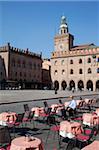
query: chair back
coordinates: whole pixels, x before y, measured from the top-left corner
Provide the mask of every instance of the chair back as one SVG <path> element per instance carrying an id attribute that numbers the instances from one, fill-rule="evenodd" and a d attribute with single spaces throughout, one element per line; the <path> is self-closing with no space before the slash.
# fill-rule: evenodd
<path id="1" fill-rule="evenodd" d="M 31 115 L 31 112 L 30 111 L 26 111 L 24 114 L 23 119 L 25 118 L 29 119 Z"/>
<path id="2" fill-rule="evenodd" d="M 15 124 L 17 122 L 20 122 L 21 123 L 24 116 L 24 113 L 20 113 L 22 114 L 18 114 Z"/>
<path id="3" fill-rule="evenodd" d="M 46 113 L 49 115 L 51 112 L 52 108 L 48 108 Z"/>
<path id="4" fill-rule="evenodd" d="M 5 143 L 10 144 L 11 140 L 10 132 L 9 131 L 7 126 L 0 126 L 0 143 L 3 144 L 7 144 Z"/>
<path id="5" fill-rule="evenodd" d="M 48 107 L 48 103 L 45 101 L 43 102 L 44 106 L 44 107 Z"/>
<path id="6" fill-rule="evenodd" d="M 47 119 L 47 124 L 50 125 L 55 125 L 56 124 L 55 119 L 55 117 L 53 116 L 48 116 Z"/>
<path id="7" fill-rule="evenodd" d="M 35 111 L 31 111 L 33 112 L 30 112 L 28 119 L 30 119 L 30 122 L 33 118 L 35 113 Z"/>
<path id="8" fill-rule="evenodd" d="M 24 105 L 24 109 L 25 113 L 27 111 L 29 111 L 29 107 L 28 104 L 24 104 L 23 107 Z"/>

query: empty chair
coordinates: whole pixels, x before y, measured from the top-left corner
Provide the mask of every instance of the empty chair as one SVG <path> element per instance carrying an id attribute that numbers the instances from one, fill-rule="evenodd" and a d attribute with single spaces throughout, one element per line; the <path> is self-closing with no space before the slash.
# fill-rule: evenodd
<path id="1" fill-rule="evenodd" d="M 9 125 L 11 125 L 13 129 L 14 136 L 15 138 L 15 127 L 18 126 L 16 127 L 20 126 L 20 125 L 22 122 L 24 115 L 24 113 L 20 113 L 22 114 L 18 114 L 17 117 L 16 121 L 11 124 Z"/>
<path id="2" fill-rule="evenodd" d="M 22 114 L 18 114 L 17 118 L 14 125 L 17 126 L 21 124 L 24 116 L 24 113 L 20 113 Z"/>
<path id="3" fill-rule="evenodd" d="M 48 107 L 48 103 L 46 101 L 42 102 L 44 103 L 44 107 Z"/>
<path id="4" fill-rule="evenodd" d="M 60 127 L 57 123 L 54 116 L 51 115 L 47 117 L 47 124 L 49 125 L 50 129 L 49 129 L 45 143 L 45 145 L 47 145 L 48 139 L 50 135 L 50 133 L 53 134 L 53 142 L 55 139 L 55 134 L 57 134 L 58 138 L 58 143 L 60 148 L 60 140 L 59 131 Z"/>
<path id="5" fill-rule="evenodd" d="M 11 140 L 10 132 L 9 131 L 7 126 L 0 126 L 0 148 L 5 148 L 10 144 Z"/>
<path id="6" fill-rule="evenodd" d="M 24 104 L 23 107 L 24 105 L 24 109 L 25 113 L 27 111 L 29 111 L 29 107 L 28 104 Z"/>
<path id="7" fill-rule="evenodd" d="M 70 139 L 66 147 L 66 150 L 73 150 L 73 149 L 75 146 L 75 141 L 71 139 L 71 141 Z"/>

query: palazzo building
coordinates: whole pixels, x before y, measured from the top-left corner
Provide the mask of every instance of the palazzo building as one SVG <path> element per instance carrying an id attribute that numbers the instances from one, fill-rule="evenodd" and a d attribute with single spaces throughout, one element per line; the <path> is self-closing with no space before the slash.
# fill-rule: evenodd
<path id="1" fill-rule="evenodd" d="M 54 51 L 52 52 L 51 59 L 51 78 L 53 83 L 53 87 L 62 90 L 67 90 L 65 89 L 72 90 L 90 90 L 92 91 L 99 90 L 99 47 L 95 46 L 93 43 L 81 45 L 77 45 L 77 46 L 73 44 L 74 37 L 73 35 L 69 33 L 68 25 L 67 25 L 65 16 L 62 16 L 61 18 L 61 22 L 59 30 L 59 33 L 55 36 L 54 41 Z"/>
<path id="2" fill-rule="evenodd" d="M 8 44 L 2 47 L 0 47 L 0 61 L 4 67 L 5 69 L 6 70 L 2 71 L 1 70 L 2 78 L 0 78 L 1 82 L 1 87 L 3 87 L 3 89 L 8 86 L 9 87 L 19 87 L 19 86 L 24 89 L 25 88 L 35 88 L 33 89 L 41 88 L 42 84 L 42 59 L 40 54 L 36 54 L 32 52 L 31 52 L 27 49 L 28 50 L 23 50 L 16 48 L 12 47 L 9 42 Z M 1 61 L 1 60 L 3 60 L 3 64 Z M 5 75 L 2 74 L 6 73 L 5 74 Z"/>

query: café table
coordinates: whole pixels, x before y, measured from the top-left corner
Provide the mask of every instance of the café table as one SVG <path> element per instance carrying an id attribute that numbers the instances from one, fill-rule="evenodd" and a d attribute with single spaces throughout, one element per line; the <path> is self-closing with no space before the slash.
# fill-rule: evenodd
<path id="1" fill-rule="evenodd" d="M 0 144 L 4 144 L 7 145 L 11 142 L 11 138 L 9 130 L 10 129 L 6 126 L 4 126 L 0 125 Z"/>
<path id="2" fill-rule="evenodd" d="M 85 103 L 88 104 L 89 104 L 90 100 L 91 99 L 86 99 L 88 98 L 84 99 Z"/>
<path id="3" fill-rule="evenodd" d="M 38 150 L 44 150 L 42 145 L 42 141 L 38 138 L 34 137 L 27 137 L 23 136 L 21 137 L 20 137 L 13 139 L 11 143 L 11 147 L 10 150 L 28 150 L 26 149 L 30 150 L 28 149 L 33 150 L 31 149 L 35 150 L 33 149 Z"/>
<path id="4" fill-rule="evenodd" d="M 59 104 L 52 104 L 51 106 L 52 110 L 50 111 L 54 112 L 56 109 L 57 111 L 57 109 L 59 106 Z"/>
<path id="5" fill-rule="evenodd" d="M 90 126 L 93 126 L 99 124 L 99 116 L 97 114 L 85 113 L 84 112 L 82 119 L 83 117 L 83 124 Z"/>
<path id="6" fill-rule="evenodd" d="M 30 110 L 33 112 L 34 110 L 34 115 L 35 117 L 39 117 L 40 115 L 40 114 L 44 113 L 44 108 L 42 107 L 34 107 Z"/>
<path id="7" fill-rule="evenodd" d="M 15 112 L 4 112 L 0 114 L 0 125 L 7 125 L 7 123 L 11 123 L 16 121 L 17 115 Z"/>
<path id="8" fill-rule="evenodd" d="M 88 145 L 81 149 L 84 150 L 99 150 L 99 141 L 95 140 L 95 141 Z"/>
<path id="9" fill-rule="evenodd" d="M 72 138 L 79 134 L 81 134 L 83 131 L 83 129 L 80 123 L 76 122 L 62 121 L 60 124 L 60 132 L 59 132 L 62 137 L 65 137 Z"/>

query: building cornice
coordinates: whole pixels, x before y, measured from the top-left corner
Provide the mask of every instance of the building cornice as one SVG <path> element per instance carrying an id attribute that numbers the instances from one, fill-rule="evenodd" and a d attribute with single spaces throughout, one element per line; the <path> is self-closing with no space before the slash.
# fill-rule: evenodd
<path id="1" fill-rule="evenodd" d="M 72 57 L 82 56 L 93 55 L 99 54 L 99 47 L 93 47 L 95 48 L 90 48 L 89 50 L 89 48 L 81 50 L 69 51 L 56 51 L 52 52 L 52 56 L 51 59 L 57 58 L 61 58 Z"/>

